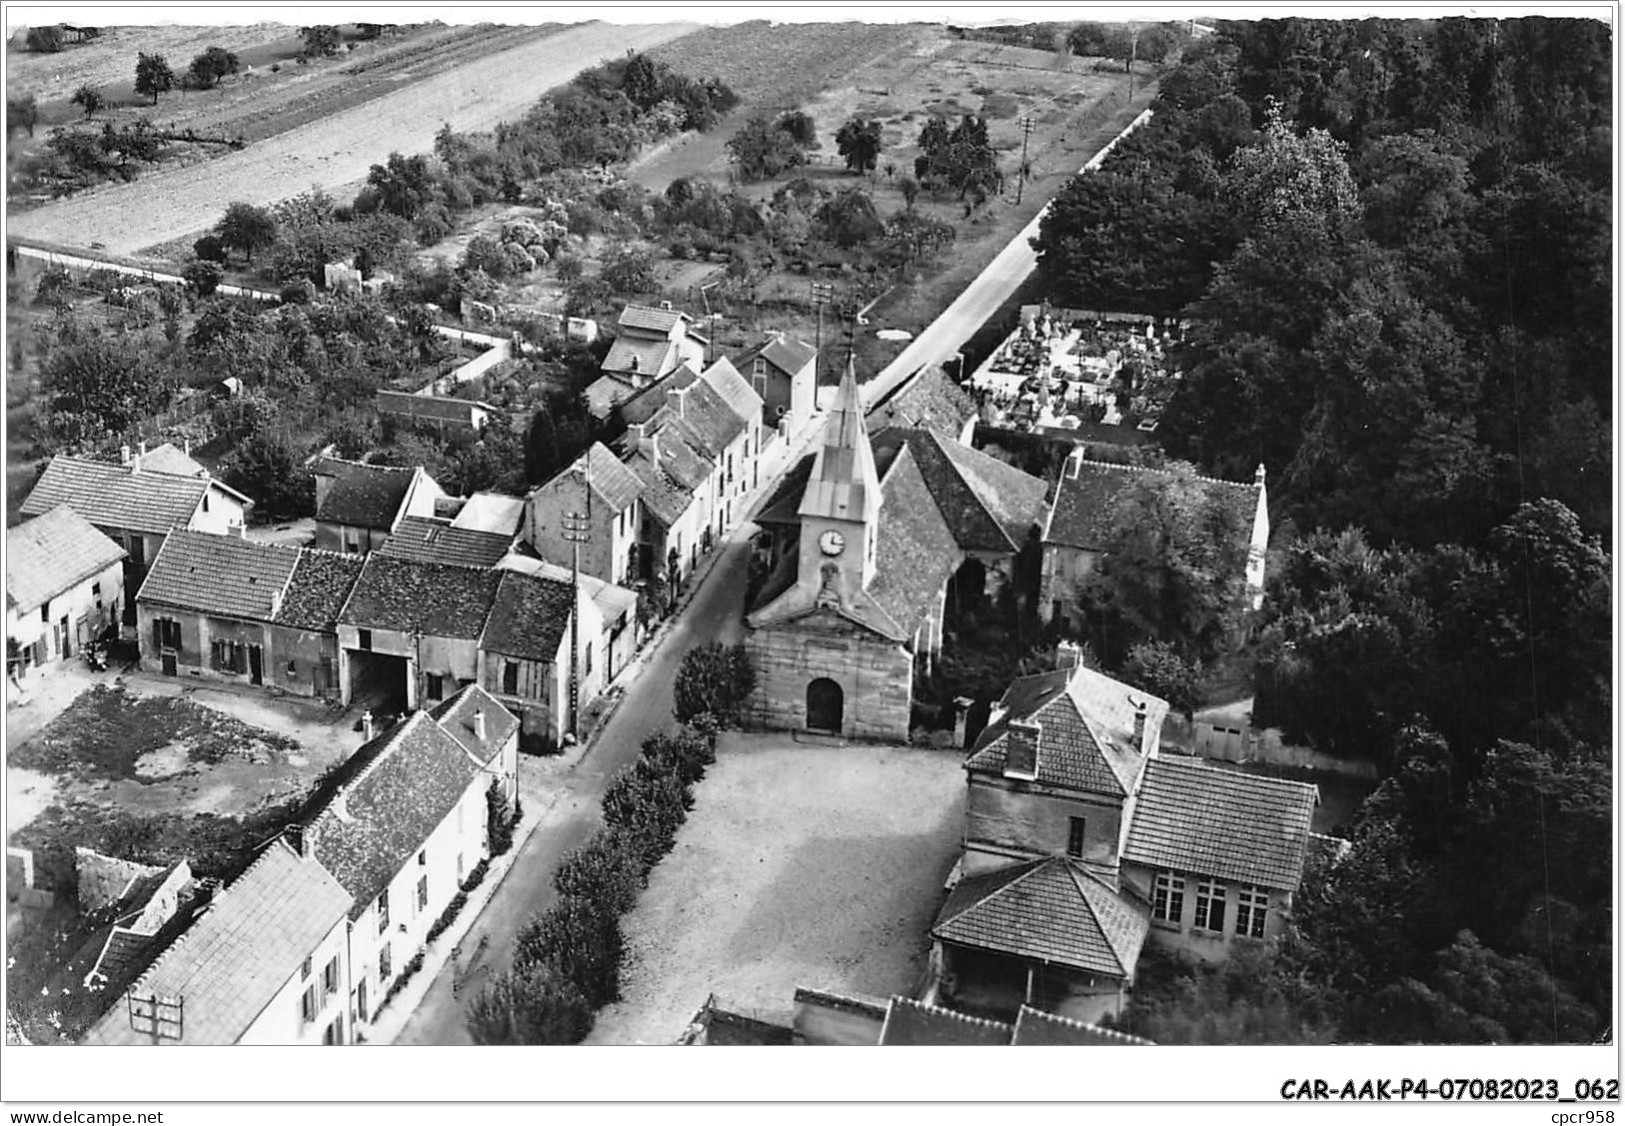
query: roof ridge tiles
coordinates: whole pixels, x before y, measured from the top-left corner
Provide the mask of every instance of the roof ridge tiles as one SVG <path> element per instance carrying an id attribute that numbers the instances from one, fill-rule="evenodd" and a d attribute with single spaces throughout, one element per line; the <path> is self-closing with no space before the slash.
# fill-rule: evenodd
<path id="1" fill-rule="evenodd" d="M 1145 472 L 1163 474 L 1169 474 L 1173 471 L 1165 467 L 1137 465 L 1109 462 L 1080 457 L 1076 460 L 1079 465 L 1087 465 L 1124 472 Z M 1206 483 L 1221 485 L 1247 490 L 1254 490 L 1262 487 L 1256 482 L 1246 482 L 1232 481 L 1193 473 L 1194 479 Z"/>
<path id="2" fill-rule="evenodd" d="M 919 1000 L 897 995 L 890 1000 L 892 1004 L 900 1003 L 937 1016 L 944 1016 L 969 1026 L 986 1028 L 995 1031 L 1009 1029 L 1009 1023 L 975 1016 L 944 1007 L 927 1003 Z"/>

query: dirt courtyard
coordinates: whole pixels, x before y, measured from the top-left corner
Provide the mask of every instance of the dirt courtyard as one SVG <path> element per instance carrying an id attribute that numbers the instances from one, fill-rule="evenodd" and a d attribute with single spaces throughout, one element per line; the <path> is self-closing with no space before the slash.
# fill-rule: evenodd
<path id="1" fill-rule="evenodd" d="M 623 921 L 628 951 L 622 982 L 623 1001 L 602 1009 L 588 1044 L 672 1043 L 712 992 L 725 1004 L 787 1020 L 797 986 L 877 996 L 911 992 L 925 971 L 929 926 L 941 902 L 942 883 L 957 857 L 963 825 L 964 776 L 959 752 L 894 746 L 800 744 L 788 735 L 725 735 L 716 762 L 695 791 L 696 802 L 672 852 L 657 866 L 637 907 Z"/>

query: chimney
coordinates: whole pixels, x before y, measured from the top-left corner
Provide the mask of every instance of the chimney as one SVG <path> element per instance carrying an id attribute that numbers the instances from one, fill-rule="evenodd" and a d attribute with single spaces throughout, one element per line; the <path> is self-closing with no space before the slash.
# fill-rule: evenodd
<path id="1" fill-rule="evenodd" d="M 662 300 L 660 303 L 660 308 L 664 311 L 672 311 L 673 306 L 670 300 Z"/>
<path id="2" fill-rule="evenodd" d="M 1066 462 L 1065 474 L 1068 479 L 1078 479 L 1083 459 L 1084 448 L 1080 445 L 1074 447 Z"/>
<path id="3" fill-rule="evenodd" d="M 1144 700 L 1130 697 L 1130 702 L 1135 709 L 1133 721 L 1133 735 L 1134 747 L 1138 753 L 1144 754 L 1146 748 L 1147 706 Z"/>
<path id="4" fill-rule="evenodd" d="M 1265 465 L 1261 462 L 1257 467 L 1255 474 L 1255 484 L 1260 487 L 1264 487 L 1266 480 L 1266 470 Z"/>
<path id="5" fill-rule="evenodd" d="M 238 539 L 246 539 L 246 528 L 244 523 L 231 523 L 228 527 L 229 534 Z"/>
<path id="6" fill-rule="evenodd" d="M 1035 720 L 1013 720 L 1008 723 L 1006 739 L 1006 762 L 1004 773 L 1006 777 L 1030 781 L 1036 778 L 1038 746 L 1042 726 Z"/>
<path id="7" fill-rule="evenodd" d="M 968 697 L 961 696 L 955 698 L 953 702 L 954 712 L 954 746 L 959 747 L 965 747 L 967 743 L 968 712 L 974 701 Z"/>
<path id="8" fill-rule="evenodd" d="M 374 720 L 370 709 L 364 711 L 361 717 L 362 721 L 363 743 L 371 742 L 375 738 Z"/>
<path id="9" fill-rule="evenodd" d="M 677 416 L 680 418 L 684 417 L 686 396 L 695 384 L 691 383 L 685 386 L 673 389 L 670 393 L 670 397 L 675 400 Z"/>
<path id="10" fill-rule="evenodd" d="M 121 465 L 129 465 L 131 461 L 131 450 L 130 445 L 126 444 L 121 446 Z"/>
<path id="11" fill-rule="evenodd" d="M 145 440 L 141 440 L 138 444 L 139 454 L 140 457 L 145 457 L 147 452 L 147 448 Z"/>
<path id="12" fill-rule="evenodd" d="M 191 441 L 189 437 L 183 438 L 183 451 L 186 456 L 190 458 Z"/>
<path id="13" fill-rule="evenodd" d="M 483 743 L 487 737 L 486 717 L 484 711 L 476 708 L 473 718 L 472 728 L 476 739 Z"/>
<path id="14" fill-rule="evenodd" d="M 1082 664 L 1081 658 L 1082 654 L 1080 646 L 1069 640 L 1062 639 L 1056 646 L 1056 669 L 1075 669 Z"/>

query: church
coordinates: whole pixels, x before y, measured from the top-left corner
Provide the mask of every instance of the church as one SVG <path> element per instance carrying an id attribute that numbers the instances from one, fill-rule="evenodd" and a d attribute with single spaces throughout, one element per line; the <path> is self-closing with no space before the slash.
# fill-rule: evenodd
<path id="1" fill-rule="evenodd" d="M 795 468 L 756 518 L 769 535 L 772 569 L 751 606 L 745 644 L 759 676 L 747 717 L 760 727 L 821 732 L 840 737 L 900 742 L 908 740 L 917 678 L 929 675 L 943 648 L 945 623 L 961 600 L 990 598 L 1014 578 L 1016 557 L 1029 542 L 1035 544 L 1044 509 L 1045 484 L 932 428 L 885 427 L 871 440 L 854 371 L 849 362 L 816 451 Z"/>

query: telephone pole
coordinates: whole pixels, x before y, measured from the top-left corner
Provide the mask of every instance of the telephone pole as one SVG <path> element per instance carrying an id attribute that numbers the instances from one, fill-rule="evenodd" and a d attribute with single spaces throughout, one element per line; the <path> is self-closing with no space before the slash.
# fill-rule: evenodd
<path id="1" fill-rule="evenodd" d="M 1016 203 L 1020 204 L 1022 200 L 1024 183 L 1027 175 L 1027 159 L 1028 139 L 1035 126 L 1034 120 L 1030 117 L 1023 116 L 1017 121 L 1022 133 L 1022 150 L 1021 161 L 1018 171 L 1018 189 Z"/>
<path id="2" fill-rule="evenodd" d="M 812 301 L 815 306 L 817 315 L 817 326 L 815 332 L 815 395 L 821 372 L 821 344 L 822 318 L 825 305 L 833 299 L 834 290 L 833 283 L 814 281 L 811 284 Z"/>
<path id="3" fill-rule="evenodd" d="M 572 604 L 570 619 L 570 663 L 568 711 L 568 730 L 572 739 L 579 740 L 580 649 L 579 644 L 579 615 L 581 596 L 579 577 L 579 561 L 581 545 L 590 541 L 590 510 L 591 506 L 590 463 L 584 454 L 582 474 L 585 497 L 584 511 L 566 512 L 562 522 L 562 535 L 572 546 L 571 580 Z"/>

